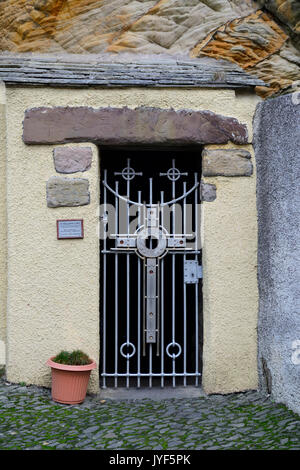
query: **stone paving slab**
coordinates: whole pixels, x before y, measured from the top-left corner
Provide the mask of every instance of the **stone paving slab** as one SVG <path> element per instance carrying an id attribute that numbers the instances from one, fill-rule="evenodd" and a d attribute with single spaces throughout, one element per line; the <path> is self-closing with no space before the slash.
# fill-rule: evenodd
<path id="1" fill-rule="evenodd" d="M 289 449 L 300 450 L 300 417 L 282 405 L 273 403 L 271 399 L 256 392 L 249 392 L 236 394 L 205 396 L 197 398 L 165 398 L 161 401 L 148 399 L 118 400 L 107 399 L 103 400 L 101 396 L 88 396 L 82 405 L 62 405 L 52 401 L 50 390 L 38 387 L 17 385 L 0 380 L 0 449 L 73 449 L 118 449 L 165 450 L 240 449 Z"/>

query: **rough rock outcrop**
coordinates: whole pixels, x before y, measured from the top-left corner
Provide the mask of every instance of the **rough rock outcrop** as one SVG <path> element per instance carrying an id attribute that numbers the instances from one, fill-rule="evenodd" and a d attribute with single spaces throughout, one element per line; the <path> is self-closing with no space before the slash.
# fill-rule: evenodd
<path id="1" fill-rule="evenodd" d="M 296 41 L 298 42 L 300 38 L 300 5 L 299 0 L 260 0 L 258 3 L 272 13 L 284 24 L 289 28 L 294 36 Z"/>
<path id="2" fill-rule="evenodd" d="M 252 67 L 274 53 L 279 51 L 287 39 L 287 36 L 281 28 L 266 14 L 259 10 L 243 18 L 237 19 L 223 25 L 212 33 L 202 41 L 192 50 L 191 55 L 197 57 L 201 55 L 205 55 L 216 58 L 223 58 L 241 65 L 245 68 Z"/>
<path id="3" fill-rule="evenodd" d="M 110 53 L 133 52 L 147 54 L 185 54 L 194 57 L 202 56 L 221 57 L 236 63 L 270 84 L 270 88 L 263 87 L 257 90 L 260 95 L 269 96 L 289 86 L 295 81 L 300 79 L 300 54 L 296 48 L 300 38 L 300 0 L 138 0 L 28 0 L 3 0 L 0 4 L 0 26 L 2 33 L 0 40 L 0 51 L 50 53 Z"/>

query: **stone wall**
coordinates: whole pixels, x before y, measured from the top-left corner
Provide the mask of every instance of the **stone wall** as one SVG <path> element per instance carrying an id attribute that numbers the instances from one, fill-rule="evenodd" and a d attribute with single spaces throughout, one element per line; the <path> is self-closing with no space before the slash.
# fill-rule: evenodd
<path id="1" fill-rule="evenodd" d="M 258 105 L 254 123 L 254 142 L 257 165 L 258 246 L 258 273 L 260 298 L 259 305 L 259 356 L 260 384 L 276 401 L 284 403 L 296 412 L 300 412 L 300 257 L 299 233 L 300 221 L 299 209 L 300 201 L 299 179 L 300 175 L 299 153 L 300 143 L 299 123 L 300 119 L 300 95 L 296 93 L 263 102 Z"/>
<path id="2" fill-rule="evenodd" d="M 7 252 L 6 221 L 7 223 L 6 210 L 6 100 L 5 87 L 3 83 L 0 83 L 0 368 L 5 362 L 6 323 L 7 278 L 7 262 L 6 260 Z"/>
<path id="3" fill-rule="evenodd" d="M 26 0 L 5 0 L 0 3 L 0 28 L 2 32 L 0 40 L 0 51 L 8 51 L 14 53 L 59 53 L 88 54 L 110 53 L 114 55 L 125 52 L 145 54 L 180 54 L 192 57 L 200 57 L 205 56 L 226 59 L 263 79 L 270 87 L 261 87 L 256 90 L 262 96 L 267 96 L 291 86 L 295 81 L 300 80 L 299 27 L 299 0 L 258 0 L 113 0 Z"/>

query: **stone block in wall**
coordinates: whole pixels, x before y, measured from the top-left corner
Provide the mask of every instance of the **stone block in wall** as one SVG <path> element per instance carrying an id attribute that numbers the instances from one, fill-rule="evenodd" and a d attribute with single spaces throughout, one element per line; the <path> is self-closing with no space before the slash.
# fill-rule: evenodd
<path id="1" fill-rule="evenodd" d="M 253 172 L 253 166 L 251 162 L 251 153 L 243 149 L 205 149 L 202 155 L 203 159 L 202 164 L 202 172 L 203 176 L 251 176 Z"/>
<path id="2" fill-rule="evenodd" d="M 80 206 L 89 204 L 90 202 L 89 182 L 87 179 L 79 178 L 68 178 L 57 176 L 52 176 L 47 182 L 46 193 L 47 191 L 47 206 L 52 208 L 66 206 L 70 207 L 75 206 Z"/>
<path id="3" fill-rule="evenodd" d="M 54 165 L 57 172 L 67 174 L 69 173 L 82 172 L 89 170 L 91 168 L 92 160 L 92 149 L 89 147 L 58 147 L 53 150 Z"/>
<path id="4" fill-rule="evenodd" d="M 216 198 L 216 187 L 214 184 L 210 184 L 201 182 L 200 189 L 200 195 L 201 201 L 210 202 L 214 201 Z"/>

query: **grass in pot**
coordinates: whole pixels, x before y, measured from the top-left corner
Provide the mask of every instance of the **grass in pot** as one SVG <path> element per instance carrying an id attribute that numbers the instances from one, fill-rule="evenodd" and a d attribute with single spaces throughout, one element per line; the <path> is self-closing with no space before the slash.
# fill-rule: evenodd
<path id="1" fill-rule="evenodd" d="M 79 350 L 75 350 L 71 352 L 63 351 L 47 360 L 46 364 L 51 367 L 52 373 L 52 399 L 57 402 L 67 404 L 78 404 L 83 402 L 86 396 L 87 389 L 90 376 L 91 370 L 96 368 L 96 364 L 94 360 L 90 358 L 87 354 Z"/>

